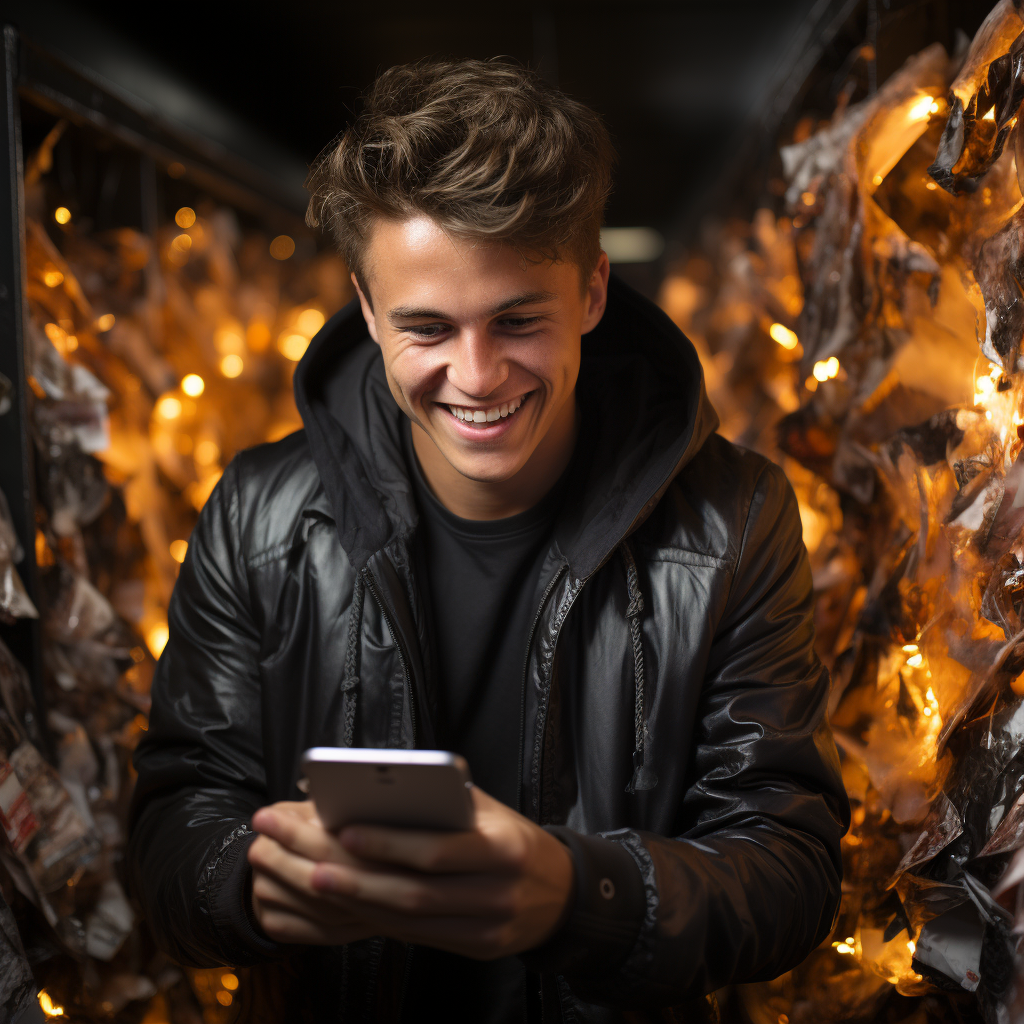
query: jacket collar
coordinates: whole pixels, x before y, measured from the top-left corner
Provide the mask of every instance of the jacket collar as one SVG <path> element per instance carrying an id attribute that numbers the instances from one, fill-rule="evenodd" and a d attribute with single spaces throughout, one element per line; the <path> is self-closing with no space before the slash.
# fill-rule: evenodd
<path id="1" fill-rule="evenodd" d="M 606 312 L 599 326 L 585 337 L 577 394 L 583 418 L 567 503 L 554 538 L 575 577 L 588 577 L 647 516 L 671 482 L 717 428 L 718 420 L 706 393 L 701 365 L 692 344 L 655 305 L 613 277 Z M 358 302 L 353 301 L 329 320 L 313 340 L 294 374 L 295 397 L 322 483 L 309 512 L 331 511 L 345 552 L 358 570 L 376 552 L 411 535 L 418 519 L 402 450 L 403 415 L 388 389 L 379 349 L 369 339 Z"/>

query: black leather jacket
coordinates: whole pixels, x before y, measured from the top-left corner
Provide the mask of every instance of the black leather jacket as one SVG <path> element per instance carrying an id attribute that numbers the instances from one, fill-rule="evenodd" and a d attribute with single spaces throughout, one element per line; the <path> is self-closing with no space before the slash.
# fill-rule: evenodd
<path id="1" fill-rule="evenodd" d="M 720 438 L 694 348 L 653 305 L 614 280 L 604 320 L 585 340 L 578 391 L 582 420 L 575 478 L 538 586 L 536 620 L 524 658 L 520 811 L 544 825 L 563 825 L 586 837 L 573 856 L 628 851 L 642 874 L 647 908 L 638 935 L 605 935 L 602 949 L 569 957 L 541 986 L 544 1019 L 588 1021 L 663 1018 L 662 1010 L 731 982 L 769 978 L 794 966 L 828 933 L 839 902 L 840 844 L 849 816 L 834 744 L 825 719 L 829 677 L 812 650 L 812 584 L 795 497 L 777 466 Z M 252 812 L 268 802 L 298 798 L 299 757 L 313 745 L 433 746 L 430 640 L 410 552 L 417 516 L 401 453 L 400 416 L 356 304 L 335 315 L 313 342 L 296 373 L 296 393 L 306 430 L 236 456 L 199 517 L 170 607 L 170 638 L 156 673 L 150 729 L 138 749 L 128 866 L 131 885 L 161 946 L 184 963 L 246 965 L 270 960 L 305 998 L 348 1020 L 396 1018 L 408 953 L 396 943 L 373 940 L 340 949 L 307 948 L 290 957 L 258 932 L 246 911 L 246 853 Z M 277 1018 L 318 1019 L 293 1007 Z"/>

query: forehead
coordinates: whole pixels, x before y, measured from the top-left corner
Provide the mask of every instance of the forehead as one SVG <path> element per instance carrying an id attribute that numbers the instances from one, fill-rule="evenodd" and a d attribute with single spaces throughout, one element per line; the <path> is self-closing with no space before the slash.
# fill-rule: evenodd
<path id="1" fill-rule="evenodd" d="M 424 214 L 402 220 L 378 219 L 373 225 L 364 252 L 364 270 L 375 299 L 388 304 L 444 295 L 450 300 L 459 299 L 466 303 L 491 302 L 507 291 L 545 291 L 557 294 L 578 289 L 578 271 L 574 265 L 563 262 L 529 260 L 513 244 L 453 234 Z"/>

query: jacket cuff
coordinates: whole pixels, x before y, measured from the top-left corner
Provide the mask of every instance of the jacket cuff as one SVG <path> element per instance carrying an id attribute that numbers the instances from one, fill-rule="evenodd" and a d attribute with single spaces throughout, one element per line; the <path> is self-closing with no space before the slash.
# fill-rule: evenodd
<path id="1" fill-rule="evenodd" d="M 282 946 L 267 937 L 258 926 L 252 910 L 252 870 L 247 858 L 247 850 L 257 835 L 247 829 L 224 849 L 217 865 L 209 903 L 212 923 L 216 933 L 223 937 L 226 956 L 233 966 L 244 966 L 264 961 L 284 951 Z"/>
<path id="2" fill-rule="evenodd" d="M 527 968 L 542 973 L 567 974 L 600 970 L 615 966 L 625 958 L 635 943 L 646 913 L 646 894 L 640 870 L 630 853 L 619 843 L 602 837 L 584 835 L 564 826 L 545 826 L 545 830 L 557 838 L 569 849 L 574 865 L 573 889 L 563 925 L 544 945 L 520 955 Z"/>

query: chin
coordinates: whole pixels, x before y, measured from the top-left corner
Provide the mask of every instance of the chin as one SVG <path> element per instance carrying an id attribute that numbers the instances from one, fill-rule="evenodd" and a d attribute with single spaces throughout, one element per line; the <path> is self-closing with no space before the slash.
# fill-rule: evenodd
<path id="1" fill-rule="evenodd" d="M 522 467 L 518 460 L 513 462 L 491 458 L 467 459 L 450 459 L 452 465 L 462 476 L 480 483 L 500 484 L 512 479 Z"/>

